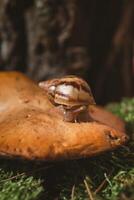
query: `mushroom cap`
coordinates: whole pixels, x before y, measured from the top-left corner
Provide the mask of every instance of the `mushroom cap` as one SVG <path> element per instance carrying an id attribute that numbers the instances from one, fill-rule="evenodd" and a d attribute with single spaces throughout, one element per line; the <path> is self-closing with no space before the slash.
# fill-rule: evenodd
<path id="1" fill-rule="evenodd" d="M 95 106 L 89 106 L 89 111 L 94 121 L 92 122 L 71 123 L 63 121 L 62 116 L 59 109 L 50 103 L 43 89 L 42 89 L 35 83 L 22 74 L 17 72 L 1 72 L 0 75 L 0 142 L 0 156 L 18 157 L 28 159 L 52 160 L 80 158 L 93 156 L 102 152 L 116 148 L 126 142 L 128 138 L 125 133 L 124 124 L 119 118 L 99 107 Z"/>
<path id="2" fill-rule="evenodd" d="M 46 91 L 52 103 L 59 105 L 63 105 L 71 107 L 79 106 L 84 105 L 95 104 L 95 101 L 90 88 L 86 81 L 81 78 L 74 76 L 70 75 L 72 76 L 66 76 L 58 79 L 54 79 L 46 81 L 40 82 L 39 85 L 42 88 Z"/>

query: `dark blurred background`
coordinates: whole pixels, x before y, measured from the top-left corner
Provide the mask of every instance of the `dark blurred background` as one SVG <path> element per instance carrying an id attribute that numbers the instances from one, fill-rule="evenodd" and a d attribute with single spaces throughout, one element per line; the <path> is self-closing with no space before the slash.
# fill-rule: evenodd
<path id="1" fill-rule="evenodd" d="M 31 78 L 37 81 L 44 80 L 69 74 L 79 75 L 88 81 L 91 87 L 97 103 L 102 104 L 113 101 L 118 101 L 123 97 L 130 97 L 134 95 L 134 0 L 83 0 L 27 0 L 0 0 L 0 70 L 17 70 L 23 72 Z"/>

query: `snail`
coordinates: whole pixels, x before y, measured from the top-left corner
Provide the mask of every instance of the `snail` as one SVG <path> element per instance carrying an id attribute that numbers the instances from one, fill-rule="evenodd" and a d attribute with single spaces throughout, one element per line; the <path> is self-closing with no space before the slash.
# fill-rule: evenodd
<path id="1" fill-rule="evenodd" d="M 86 116 L 88 110 L 88 106 L 91 105 L 95 104 L 95 101 L 90 88 L 86 81 L 76 76 L 65 76 L 65 77 L 57 79 L 47 80 L 49 81 L 43 81 L 39 83 L 39 86 L 43 89 L 44 89 L 47 94 L 49 99 L 53 105 L 58 106 L 60 107 L 63 112 L 64 120 L 64 121 L 73 122 L 78 122 L 81 114 L 85 114 Z"/>

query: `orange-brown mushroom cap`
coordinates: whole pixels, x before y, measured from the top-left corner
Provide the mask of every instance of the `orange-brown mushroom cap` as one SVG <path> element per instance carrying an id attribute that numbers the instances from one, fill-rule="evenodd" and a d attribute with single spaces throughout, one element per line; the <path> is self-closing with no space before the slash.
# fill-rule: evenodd
<path id="1" fill-rule="evenodd" d="M 74 123 L 64 122 L 61 115 L 60 110 L 49 102 L 49 101 L 43 90 L 35 83 L 20 73 L 14 72 L 1 72 L 0 75 L 0 155 L 11 156 L 32 159 L 54 160 L 78 158 L 85 157 L 89 157 L 108 150 L 111 150 L 125 143 L 129 137 L 125 134 L 124 123 L 119 118 L 101 108 L 94 106 L 89 107 L 90 114 L 94 120 L 93 122 L 88 122 Z"/>

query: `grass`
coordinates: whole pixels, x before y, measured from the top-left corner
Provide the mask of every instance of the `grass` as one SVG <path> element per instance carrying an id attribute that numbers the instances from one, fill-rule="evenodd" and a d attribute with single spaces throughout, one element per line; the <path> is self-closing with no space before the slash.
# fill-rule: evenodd
<path id="1" fill-rule="evenodd" d="M 0 164 L 0 200 L 47 200 L 55 200 L 53 199 L 60 200 L 134 200 L 134 131 L 134 99 L 125 99 L 120 103 L 115 103 L 107 105 L 107 109 L 119 116 L 126 121 L 126 125 L 127 131 L 131 138 L 128 144 L 112 152 L 107 152 L 101 155 L 88 159 L 84 159 L 71 161 L 67 161 L 55 163 L 40 163 L 17 160 L 8 160 L 1 157 Z"/>

